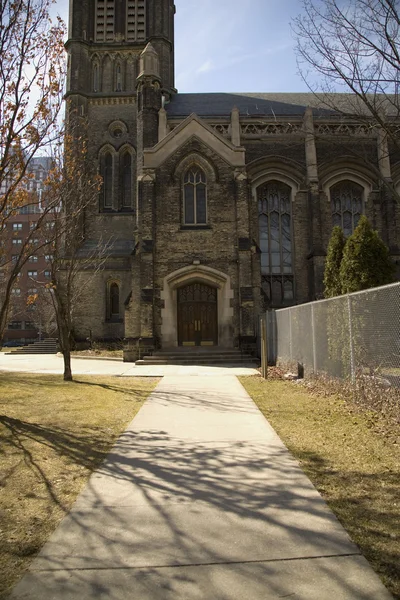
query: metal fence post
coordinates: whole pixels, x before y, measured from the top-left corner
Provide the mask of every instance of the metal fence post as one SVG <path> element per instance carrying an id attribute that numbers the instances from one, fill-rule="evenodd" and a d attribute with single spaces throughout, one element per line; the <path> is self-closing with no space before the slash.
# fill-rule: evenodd
<path id="1" fill-rule="evenodd" d="M 313 354 L 313 371 L 315 375 L 317 372 L 317 362 L 316 345 L 316 341 L 315 322 L 314 309 L 314 305 L 311 306 L 312 326 L 312 334 Z"/>
<path id="2" fill-rule="evenodd" d="M 292 362 L 292 353 L 293 355 L 292 348 L 292 318 L 291 309 L 288 309 L 289 317 L 289 329 L 290 333 L 289 338 L 290 358 L 290 362 Z"/>
<path id="3" fill-rule="evenodd" d="M 355 381 L 355 371 L 354 352 L 353 329 L 352 322 L 352 318 L 351 299 L 349 294 L 347 295 L 348 313 L 349 326 L 350 358 L 351 380 L 353 384 Z"/>
<path id="4" fill-rule="evenodd" d="M 267 335 L 266 316 L 261 318 L 260 322 L 261 336 L 261 357 L 262 377 L 266 380 L 268 373 L 268 353 L 267 342 L 268 344 Z"/>

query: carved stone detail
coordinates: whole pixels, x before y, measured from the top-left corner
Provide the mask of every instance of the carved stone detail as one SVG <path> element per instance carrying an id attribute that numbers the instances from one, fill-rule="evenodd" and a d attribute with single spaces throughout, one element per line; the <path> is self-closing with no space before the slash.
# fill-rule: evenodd
<path id="1" fill-rule="evenodd" d="M 275 135 L 283 135 L 302 134 L 302 123 L 278 122 L 269 123 L 261 122 L 255 122 L 253 123 L 243 123 L 241 126 L 241 135 L 246 138 Z"/>
<path id="2" fill-rule="evenodd" d="M 318 135 L 346 136 L 357 137 L 376 137 L 376 131 L 371 127 L 366 124 L 355 124 L 333 123 L 316 123 L 315 126 L 315 134 Z"/>

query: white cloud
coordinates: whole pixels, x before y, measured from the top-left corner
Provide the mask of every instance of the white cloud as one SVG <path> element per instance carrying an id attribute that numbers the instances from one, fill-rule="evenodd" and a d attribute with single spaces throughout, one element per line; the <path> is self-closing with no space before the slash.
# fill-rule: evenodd
<path id="1" fill-rule="evenodd" d="M 209 72 L 215 68 L 212 60 L 208 60 L 202 64 L 197 70 L 197 74 L 205 73 Z"/>

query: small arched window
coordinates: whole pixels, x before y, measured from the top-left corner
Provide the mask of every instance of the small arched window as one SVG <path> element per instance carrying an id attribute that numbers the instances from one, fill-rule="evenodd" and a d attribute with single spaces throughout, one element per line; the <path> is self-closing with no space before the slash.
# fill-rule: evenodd
<path id="1" fill-rule="evenodd" d="M 117 283 L 111 283 L 109 290 L 109 298 L 110 316 L 111 318 L 115 317 L 119 317 L 120 311 L 119 287 Z"/>
<path id="2" fill-rule="evenodd" d="M 118 64 L 116 68 L 116 90 L 117 92 L 121 92 L 122 90 L 122 69 L 120 64 Z"/>
<path id="3" fill-rule="evenodd" d="M 113 158 L 110 152 L 107 152 L 103 157 L 101 164 L 101 176 L 103 180 L 101 196 L 102 196 L 102 209 L 111 209 L 113 206 Z"/>
<path id="4" fill-rule="evenodd" d="M 132 209 L 132 158 L 130 152 L 125 152 L 121 159 L 120 168 L 121 190 L 121 205 L 123 209 Z"/>
<path id="5" fill-rule="evenodd" d="M 99 90 L 99 66 L 97 62 L 93 64 L 93 90 L 94 92 L 98 92 Z"/>
<path id="6" fill-rule="evenodd" d="M 331 187 L 330 192 L 332 216 L 332 220 L 333 226 L 340 226 L 346 237 L 352 234 L 363 212 L 363 196 L 364 190 L 362 186 L 350 180 L 346 180 L 338 183 Z"/>
<path id="7" fill-rule="evenodd" d="M 202 170 L 196 167 L 191 167 L 186 173 L 184 180 L 184 223 L 187 225 L 203 225 L 207 223 L 207 182 L 205 174 Z"/>

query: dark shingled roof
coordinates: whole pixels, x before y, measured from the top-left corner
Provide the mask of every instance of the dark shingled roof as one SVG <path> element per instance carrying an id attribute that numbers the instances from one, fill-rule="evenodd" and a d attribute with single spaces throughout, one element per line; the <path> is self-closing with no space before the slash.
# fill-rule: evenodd
<path id="1" fill-rule="evenodd" d="M 313 106 L 315 114 L 328 115 L 334 112 L 321 102 L 318 102 L 315 96 L 310 93 L 198 93 L 179 94 L 174 95 L 169 103 L 165 107 L 169 117 L 186 117 L 193 113 L 201 117 L 229 117 L 234 106 L 239 109 L 241 117 L 254 116 L 274 117 L 279 116 L 302 116 L 309 105 Z"/>

